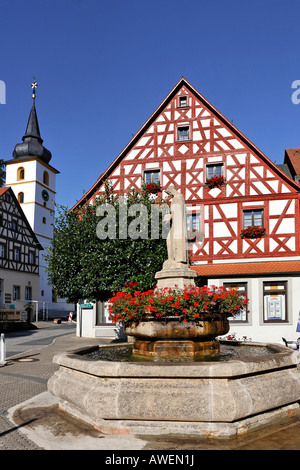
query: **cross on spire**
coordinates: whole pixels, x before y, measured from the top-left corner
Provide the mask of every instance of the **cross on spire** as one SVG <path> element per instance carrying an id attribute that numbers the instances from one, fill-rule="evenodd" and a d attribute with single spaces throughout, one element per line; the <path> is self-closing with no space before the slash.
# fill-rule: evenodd
<path id="1" fill-rule="evenodd" d="M 35 99 L 36 96 L 35 91 L 38 85 L 38 83 L 36 81 L 35 77 L 33 77 L 33 81 L 34 80 L 32 84 L 31 85 L 32 90 L 33 90 L 32 94 L 32 98 Z"/>

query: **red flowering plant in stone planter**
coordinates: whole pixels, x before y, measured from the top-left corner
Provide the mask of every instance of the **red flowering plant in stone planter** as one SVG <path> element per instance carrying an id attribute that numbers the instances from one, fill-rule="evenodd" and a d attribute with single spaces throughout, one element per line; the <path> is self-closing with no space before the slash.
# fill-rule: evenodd
<path id="1" fill-rule="evenodd" d="M 191 286 L 187 286 L 184 290 L 178 289 L 166 288 L 160 291 L 152 289 L 145 292 L 139 291 L 134 283 L 129 283 L 122 291 L 115 293 L 109 302 L 109 306 L 110 320 L 114 323 L 122 322 L 126 326 L 148 320 L 154 320 L 167 321 L 171 318 L 177 318 L 183 322 L 210 319 L 221 314 L 226 317 L 233 316 L 243 309 L 249 300 L 234 288 L 229 289 L 214 286 L 210 287 L 205 286 L 201 287 Z"/>
<path id="2" fill-rule="evenodd" d="M 254 239 L 259 238 L 265 235 L 266 235 L 266 229 L 267 228 L 263 227 L 252 225 L 253 226 L 249 226 L 241 231 L 240 236 L 241 238 L 245 238 Z"/>
<path id="3" fill-rule="evenodd" d="M 225 183 L 224 177 L 221 175 L 222 176 L 212 177 L 206 180 L 206 182 L 208 185 L 210 189 L 217 187 L 218 188 Z"/>

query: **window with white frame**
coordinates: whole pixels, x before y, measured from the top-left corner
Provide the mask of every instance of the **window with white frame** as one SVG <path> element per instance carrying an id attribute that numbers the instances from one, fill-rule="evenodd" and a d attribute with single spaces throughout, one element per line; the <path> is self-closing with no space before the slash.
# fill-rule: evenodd
<path id="1" fill-rule="evenodd" d="M 18 247 L 14 247 L 13 253 L 13 257 L 14 261 L 20 261 L 20 248 Z"/>
<path id="2" fill-rule="evenodd" d="M 206 165 L 206 176 L 207 180 L 211 178 L 213 178 L 223 176 L 223 165 L 222 163 L 220 164 L 212 164 Z"/>
<path id="3" fill-rule="evenodd" d="M 20 286 L 14 285 L 13 288 L 13 300 L 20 300 Z"/>
<path id="4" fill-rule="evenodd" d="M 181 96 L 179 97 L 179 101 L 178 103 L 179 107 L 187 107 L 188 105 L 188 97 L 186 96 Z"/>
<path id="5" fill-rule="evenodd" d="M 190 213 L 192 214 L 187 214 L 186 217 L 187 230 L 190 231 L 195 230 L 200 231 L 200 214 L 198 213 Z"/>
<path id="6" fill-rule="evenodd" d="M 190 139 L 189 134 L 189 126 L 185 125 L 186 126 L 179 126 L 177 129 L 177 140 L 180 141 L 186 141 Z"/>
<path id="7" fill-rule="evenodd" d="M 277 323 L 284 322 L 288 321 L 287 302 L 287 281 L 275 281 L 273 282 L 263 282 L 264 312 L 264 322 L 270 322 Z"/>
<path id="8" fill-rule="evenodd" d="M 6 256 L 6 245 L 4 243 L 0 243 L 0 258 L 5 258 Z"/>
<path id="9" fill-rule="evenodd" d="M 247 229 L 250 226 L 255 225 L 253 226 L 263 227 L 264 223 L 263 222 L 263 209 L 255 209 L 251 210 L 244 210 L 243 213 L 243 229 Z"/>
<path id="10" fill-rule="evenodd" d="M 146 184 L 151 183 L 160 184 L 160 171 L 159 169 L 155 169 L 153 170 L 145 170 L 144 173 L 144 181 Z"/>
<path id="11" fill-rule="evenodd" d="M 25 300 L 32 300 L 32 287 L 30 286 L 25 286 Z"/>

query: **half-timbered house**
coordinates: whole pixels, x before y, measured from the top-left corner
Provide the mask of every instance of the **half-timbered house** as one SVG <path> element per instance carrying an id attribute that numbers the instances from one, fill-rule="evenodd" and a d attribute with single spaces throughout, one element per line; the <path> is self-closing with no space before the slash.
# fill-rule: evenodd
<path id="1" fill-rule="evenodd" d="M 125 191 L 130 187 L 140 190 L 143 182 L 159 182 L 163 189 L 172 185 L 184 195 L 187 207 L 187 227 L 199 232 L 198 242 L 193 243 L 191 261 L 201 284 L 235 286 L 249 297 L 249 308 L 231 322 L 231 334 L 236 333 L 237 337 L 245 336 L 261 341 L 281 341 L 283 336 L 293 340 L 299 336 L 296 331 L 300 306 L 300 224 L 299 207 L 300 149 L 286 149 L 283 164 L 278 166 L 264 154 L 186 80 L 183 76 L 119 155 L 101 175 L 93 186 L 73 208 L 81 204 L 92 203 L 97 195 L 103 191 L 104 180 L 110 179 L 116 192 Z"/>
<path id="2" fill-rule="evenodd" d="M 39 252 L 43 249 L 33 231 L 12 189 L 8 187 L 0 188 L 0 312 L 13 310 L 22 311 L 31 311 L 31 318 L 35 313 L 35 303 L 37 302 L 39 294 Z"/>

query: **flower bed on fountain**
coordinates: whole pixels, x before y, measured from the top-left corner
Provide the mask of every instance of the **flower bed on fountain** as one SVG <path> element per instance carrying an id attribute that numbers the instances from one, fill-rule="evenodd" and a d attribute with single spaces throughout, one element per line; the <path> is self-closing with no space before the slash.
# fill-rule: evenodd
<path id="1" fill-rule="evenodd" d="M 183 289 L 165 288 L 161 290 L 153 289 L 143 292 L 139 291 L 137 283 L 130 283 L 125 286 L 124 290 L 118 292 L 111 298 L 109 304 L 110 318 L 113 323 L 123 322 L 126 334 L 135 338 L 132 354 L 157 357 L 179 357 L 190 358 L 218 354 L 220 349 L 219 342 L 214 338 L 226 334 L 229 330 L 228 316 L 233 316 L 246 306 L 247 299 L 235 289 L 226 289 L 222 287 L 205 287 L 189 286 Z"/>

